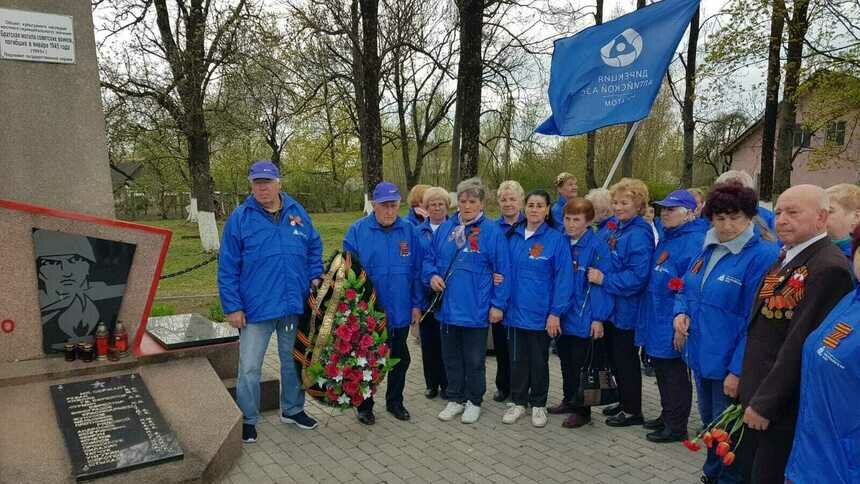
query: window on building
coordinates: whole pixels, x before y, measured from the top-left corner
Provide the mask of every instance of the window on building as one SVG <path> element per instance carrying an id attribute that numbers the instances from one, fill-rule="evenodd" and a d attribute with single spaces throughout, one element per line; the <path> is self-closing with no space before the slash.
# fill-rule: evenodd
<path id="1" fill-rule="evenodd" d="M 794 140 L 793 145 L 794 147 L 809 148 L 812 136 L 812 132 L 805 128 L 799 124 L 795 124 L 794 129 Z"/>
<path id="2" fill-rule="evenodd" d="M 845 135 L 846 121 L 832 121 L 828 123 L 826 133 L 826 140 L 828 144 L 839 146 L 845 145 Z"/>

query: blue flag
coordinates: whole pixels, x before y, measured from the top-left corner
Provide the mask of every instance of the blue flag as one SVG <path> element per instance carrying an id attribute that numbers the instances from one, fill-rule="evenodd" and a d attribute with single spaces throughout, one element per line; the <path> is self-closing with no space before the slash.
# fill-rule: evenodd
<path id="1" fill-rule="evenodd" d="M 537 133 L 570 136 L 587 132 L 601 127 L 640 120 L 648 115 L 675 50 L 699 4 L 699 0 L 663 0 L 601 25 L 592 26 L 570 37 L 555 41 L 548 93 L 552 115 L 536 129 Z"/>

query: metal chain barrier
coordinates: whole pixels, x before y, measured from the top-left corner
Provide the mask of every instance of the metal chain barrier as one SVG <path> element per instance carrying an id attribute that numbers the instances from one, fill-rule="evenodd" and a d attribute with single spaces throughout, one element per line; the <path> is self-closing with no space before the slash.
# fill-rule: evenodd
<path id="1" fill-rule="evenodd" d="M 182 275 L 190 272 L 205 266 L 218 259 L 218 253 L 200 263 L 170 274 L 162 275 L 158 280 L 162 280 Z"/>

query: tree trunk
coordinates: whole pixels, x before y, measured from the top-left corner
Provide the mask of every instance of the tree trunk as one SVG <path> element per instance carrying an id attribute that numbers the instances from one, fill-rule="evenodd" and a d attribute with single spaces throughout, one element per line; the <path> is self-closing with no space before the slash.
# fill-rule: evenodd
<path id="1" fill-rule="evenodd" d="M 683 130 L 683 172 L 681 182 L 681 187 L 691 187 L 693 183 L 693 159 L 695 127 L 694 112 L 696 62 L 700 15 L 700 9 L 698 9 L 691 20 L 688 39 L 688 47 L 685 71 L 685 89 L 682 112 Z"/>
<path id="2" fill-rule="evenodd" d="M 762 200 L 769 201 L 773 199 L 774 154 L 779 98 L 779 90 L 781 73 L 780 56 L 784 25 L 785 4 L 783 0 L 775 0 L 772 8 L 771 21 L 771 30 L 768 51 L 768 68 L 766 84 L 766 93 L 765 110 L 763 122 L 761 154 L 759 195 Z"/>
<path id="3" fill-rule="evenodd" d="M 455 114 L 452 132 L 451 151 L 451 160 L 449 168 L 449 190 L 454 191 L 461 180 L 460 177 L 460 139 L 462 115 L 462 105 L 458 98 L 455 107 Z"/>
<path id="4" fill-rule="evenodd" d="M 382 180 L 383 168 L 381 121 L 379 103 L 380 99 L 379 90 L 379 79 L 380 61 L 378 51 L 378 0 L 360 0 L 362 31 L 362 56 L 364 99 L 365 112 L 366 116 L 365 141 L 367 146 L 366 173 L 366 193 L 371 193 L 374 187 Z"/>
<path id="5" fill-rule="evenodd" d="M 809 0 L 798 0 L 794 5 L 794 11 L 788 26 L 788 38 L 783 99 L 783 109 L 779 116 L 779 142 L 775 165 L 774 188 L 775 193 L 780 193 L 791 187 L 791 176 L 793 157 L 792 152 L 796 119 L 796 97 L 800 74 L 803 51 L 803 42 L 809 26 L 808 17 Z"/>
<path id="6" fill-rule="evenodd" d="M 476 176 L 478 172 L 480 137 L 481 91 L 482 81 L 482 35 L 484 0 L 460 0 L 458 4 L 460 16 L 460 53 L 457 88 L 458 111 L 462 102 L 460 132 L 460 168 L 459 178 L 463 179 Z"/>
<path id="7" fill-rule="evenodd" d="M 417 183 L 418 175 L 417 170 L 413 171 L 411 166 L 410 155 L 410 142 L 407 130 L 405 90 L 401 71 L 402 65 L 399 48 L 392 53 L 392 62 L 394 90 L 395 99 L 397 107 L 399 135 L 401 146 L 401 155 L 407 186 L 409 190 Z"/>
<path id="8" fill-rule="evenodd" d="M 586 184 L 589 189 L 597 188 L 599 186 L 597 180 L 595 172 L 595 154 L 596 130 L 587 133 L 586 142 Z M 596 4 L 595 21 L 595 25 L 601 25 L 603 17 L 603 4 L 604 0 L 597 0 Z"/>
<path id="9" fill-rule="evenodd" d="M 362 178 L 366 193 L 371 193 L 367 188 L 369 186 L 368 169 L 368 148 L 366 131 L 367 119 L 364 95 L 364 74 L 363 60 L 361 48 L 356 42 L 360 37 L 360 27 L 361 17 L 359 11 L 359 0 L 352 0 L 350 12 L 351 14 L 351 35 L 356 41 L 352 43 L 351 53 L 352 59 L 352 81 L 355 99 L 355 103 L 358 135 L 360 148 L 360 157 L 362 173 Z"/>
<path id="10" fill-rule="evenodd" d="M 188 145 L 188 160 L 191 179 L 191 186 L 192 196 L 197 199 L 197 207 L 199 211 L 214 212 L 214 203 L 213 199 L 214 183 L 210 173 L 209 150 L 209 136 L 201 115 L 193 121 L 202 125 L 192 129 L 186 137 L 186 141 Z"/>

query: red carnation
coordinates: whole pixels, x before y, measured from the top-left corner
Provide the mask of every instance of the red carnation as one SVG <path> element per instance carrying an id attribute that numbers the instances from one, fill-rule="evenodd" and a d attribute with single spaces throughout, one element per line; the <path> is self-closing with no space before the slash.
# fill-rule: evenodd
<path id="1" fill-rule="evenodd" d="M 343 384 L 343 389 L 346 394 L 353 397 L 359 392 L 359 385 L 358 381 L 348 381 Z"/>
<path id="2" fill-rule="evenodd" d="M 702 448 L 699 445 L 696 441 L 685 440 L 682 442 L 685 447 L 691 451 L 696 452 Z"/>
<path id="3" fill-rule="evenodd" d="M 353 382 L 360 382 L 363 378 L 363 371 L 359 369 L 355 368 L 350 371 L 350 372 L 348 376 L 348 379 Z"/>
<path id="4" fill-rule="evenodd" d="M 339 398 L 334 389 L 334 387 L 329 387 L 326 392 L 326 396 L 328 400 L 334 402 L 338 400 L 338 398 Z"/>
<path id="5" fill-rule="evenodd" d="M 681 291 L 684 287 L 684 280 L 679 277 L 674 277 L 669 280 L 668 284 L 668 288 L 672 291 L 677 293 Z"/>
<path id="6" fill-rule="evenodd" d="M 343 303 L 343 302 L 339 304 L 337 309 L 339 313 L 344 313 L 349 310 L 349 306 L 345 303 Z"/>
<path id="7" fill-rule="evenodd" d="M 352 336 L 352 330 L 346 325 L 342 325 L 337 328 L 335 332 L 336 336 L 344 340 L 349 341 Z"/>
<path id="8" fill-rule="evenodd" d="M 365 311 L 368 309 L 368 305 L 367 302 L 363 301 L 359 301 L 358 304 L 357 303 L 359 309 Z"/>
<path id="9" fill-rule="evenodd" d="M 384 343 L 379 346 L 378 350 L 378 354 L 382 357 L 384 357 L 388 356 L 389 350 L 388 346 Z"/>
<path id="10" fill-rule="evenodd" d="M 353 289 L 347 289 L 345 293 L 346 299 L 350 301 L 352 301 L 356 299 L 357 295 L 356 291 Z"/>
<path id="11" fill-rule="evenodd" d="M 476 252 L 479 250 L 478 241 L 477 237 L 471 236 L 473 237 L 469 237 L 470 250 L 474 252 Z"/>
<path id="12" fill-rule="evenodd" d="M 370 335 L 366 334 L 360 339 L 359 345 L 359 349 L 362 350 L 367 350 L 373 343 L 373 339 Z"/>
<path id="13" fill-rule="evenodd" d="M 607 228 L 610 230 L 616 230 L 617 228 L 617 223 L 613 220 L 611 220 L 607 222 Z"/>
<path id="14" fill-rule="evenodd" d="M 335 344 L 335 348 L 338 353 L 342 354 L 346 354 L 350 352 L 353 346 L 346 340 L 338 338 Z"/>
<path id="15" fill-rule="evenodd" d="M 338 374 L 338 369 L 336 363 L 329 363 L 329 364 L 325 366 L 325 375 L 329 378 L 335 378 Z"/>
<path id="16" fill-rule="evenodd" d="M 370 316 L 368 316 L 366 320 L 367 327 L 370 332 L 375 331 L 377 323 L 374 317 Z"/>

